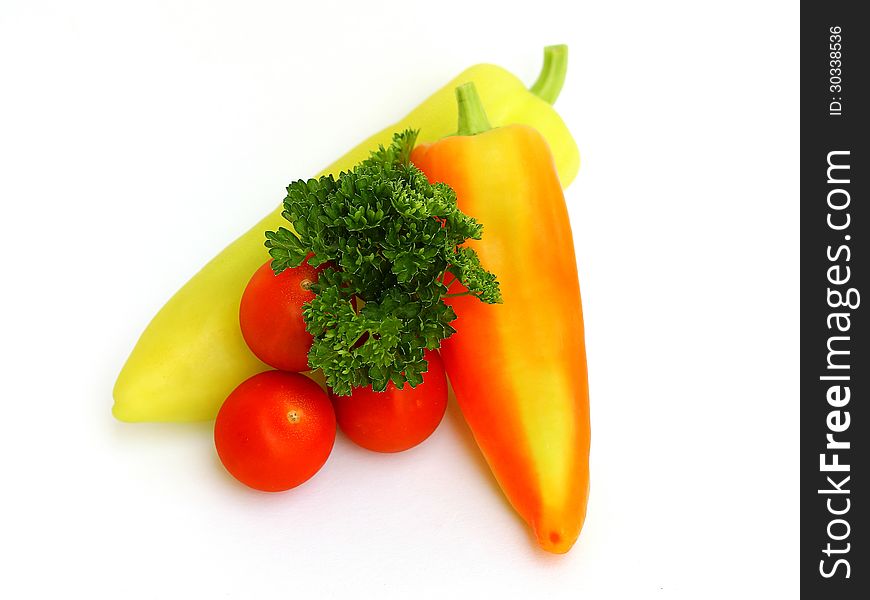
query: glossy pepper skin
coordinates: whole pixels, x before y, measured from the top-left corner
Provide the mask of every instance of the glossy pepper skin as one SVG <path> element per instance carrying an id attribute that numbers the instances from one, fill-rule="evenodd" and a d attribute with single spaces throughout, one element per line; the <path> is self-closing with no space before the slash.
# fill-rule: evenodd
<path id="1" fill-rule="evenodd" d="M 590 423 L 583 318 L 573 241 L 564 197 L 546 139 L 533 128 L 523 125 L 510 125 L 469 135 L 458 135 L 416 147 L 410 159 L 434 182 L 445 182 L 455 190 L 460 208 L 483 224 L 483 239 L 469 243 L 477 252 L 483 265 L 498 276 L 504 304 L 486 305 L 469 296 L 448 298 L 458 317 L 453 324 L 457 332 L 442 342 L 441 354 L 461 410 L 494 475 L 513 507 L 533 530 L 540 547 L 551 552 L 566 553 L 577 539 L 585 518 L 589 476 Z M 461 104 L 475 105 L 473 86 L 456 90 Z M 449 289 L 451 295 L 465 291 L 458 283 Z"/>
<path id="2" fill-rule="evenodd" d="M 226 396 L 242 381 L 268 368 L 249 351 L 240 332 L 238 316 L 241 296 L 247 282 L 259 266 L 269 258 L 264 243 L 264 232 L 285 224 L 279 207 L 221 252 L 172 297 L 153 319 L 141 336 L 118 377 L 114 389 L 113 416 L 124 421 L 190 421 L 213 419 Z M 401 121 L 368 138 L 318 175 L 337 174 L 354 166 L 380 145 L 388 145 L 394 132 L 410 128 L 420 130 L 418 140 L 433 141 L 456 131 L 454 91 L 456 86 L 472 80 L 477 84 L 493 123 L 526 123 L 540 130 L 554 149 L 562 183 L 567 186 L 574 177 L 579 166 L 579 155 L 574 140 L 551 104 L 559 93 L 565 72 L 566 49 L 563 45 L 546 48 L 544 69 L 531 91 L 516 77 L 500 67 L 483 64 L 469 68 L 427 99 Z"/>

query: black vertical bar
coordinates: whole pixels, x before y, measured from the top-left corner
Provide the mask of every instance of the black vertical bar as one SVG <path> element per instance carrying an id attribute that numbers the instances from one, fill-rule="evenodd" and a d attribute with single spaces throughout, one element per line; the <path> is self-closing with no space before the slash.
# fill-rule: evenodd
<path id="1" fill-rule="evenodd" d="M 864 3 L 814 1 L 801 3 L 801 198 L 801 396 L 800 400 L 801 420 L 801 591 L 808 598 L 870 598 L 870 535 L 866 532 L 870 482 L 866 467 L 866 450 L 869 444 L 870 358 L 867 354 L 869 302 L 867 240 L 870 235 L 870 202 L 867 113 L 870 109 L 866 83 L 870 68 L 867 56 L 870 22 L 858 14 Z"/>

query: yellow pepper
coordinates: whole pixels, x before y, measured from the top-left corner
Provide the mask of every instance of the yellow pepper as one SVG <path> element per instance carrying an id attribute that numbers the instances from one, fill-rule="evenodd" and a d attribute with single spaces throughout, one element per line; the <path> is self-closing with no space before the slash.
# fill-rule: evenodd
<path id="1" fill-rule="evenodd" d="M 240 332 L 238 316 L 241 295 L 252 273 L 269 258 L 264 243 L 264 232 L 284 224 L 279 207 L 226 248 L 180 289 L 156 315 L 141 336 L 118 377 L 114 390 L 113 416 L 124 421 L 190 421 L 213 419 L 226 396 L 239 384 L 252 375 L 268 368 L 249 351 Z M 454 89 L 461 84 L 474 81 L 492 125 L 524 124 L 532 126 L 544 136 L 553 153 L 561 185 L 566 186 L 572 181 L 579 167 L 579 154 L 574 140 L 551 104 L 557 97 L 564 79 L 567 56 L 566 46 L 552 46 L 545 49 L 544 70 L 530 90 L 516 77 L 500 67 L 484 64 L 470 67 L 431 96 L 401 121 L 368 138 L 318 175 L 337 174 L 364 160 L 379 145 L 388 145 L 394 132 L 409 129 L 420 129 L 420 143 L 433 142 L 455 132 L 457 127 Z"/>

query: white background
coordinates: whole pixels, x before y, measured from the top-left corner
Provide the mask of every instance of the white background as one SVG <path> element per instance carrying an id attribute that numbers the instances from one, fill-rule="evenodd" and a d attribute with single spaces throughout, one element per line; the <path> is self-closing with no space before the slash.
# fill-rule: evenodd
<path id="1" fill-rule="evenodd" d="M 0 252 L 5 285 L 0 302 L 2 369 L 0 453 L 5 490 L 0 501 L 0 597 L 189 598 L 468 597 L 507 598 L 784 598 L 798 595 L 798 149 L 798 10 L 796 2 L 730 2 L 717 9 L 699 2 L 429 2 L 44 2 L 5 0 L 0 6 Z M 357 449 L 341 436 L 325 468 L 301 489 L 275 496 L 248 491 L 225 474 L 212 450 L 211 425 L 119 424 L 110 415 L 113 379 L 149 318 L 202 264 L 279 202 L 289 180 L 312 175 L 362 138 L 396 120 L 465 67 L 484 60 L 504 66 L 531 84 L 539 68 L 543 45 L 570 44 L 569 78 L 556 105 L 578 140 L 584 162 L 568 194 L 584 297 L 593 422 L 592 488 L 586 527 L 570 555 L 553 557 L 537 550 L 525 528 L 503 499 L 454 406 L 432 439 L 406 454 L 383 456 Z"/>

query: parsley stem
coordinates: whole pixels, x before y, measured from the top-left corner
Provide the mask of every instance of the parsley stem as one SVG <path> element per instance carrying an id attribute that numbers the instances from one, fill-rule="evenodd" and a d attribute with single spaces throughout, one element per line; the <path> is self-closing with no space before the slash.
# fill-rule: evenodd
<path id="1" fill-rule="evenodd" d="M 447 294 L 446 294 L 440 297 L 444 298 L 448 298 L 472 295 L 472 292 L 467 290 L 467 291 L 459 293 Z"/>
<path id="2" fill-rule="evenodd" d="M 567 69 L 568 49 L 565 44 L 548 46 L 544 48 L 544 61 L 542 70 L 534 84 L 530 88 L 531 92 L 549 104 L 553 104 L 559 96 L 564 83 Z"/>
<path id="3" fill-rule="evenodd" d="M 468 82 L 457 87 L 455 91 L 458 105 L 459 117 L 457 134 L 461 136 L 470 136 L 485 132 L 492 128 L 484 110 L 483 105 L 473 82 Z"/>

